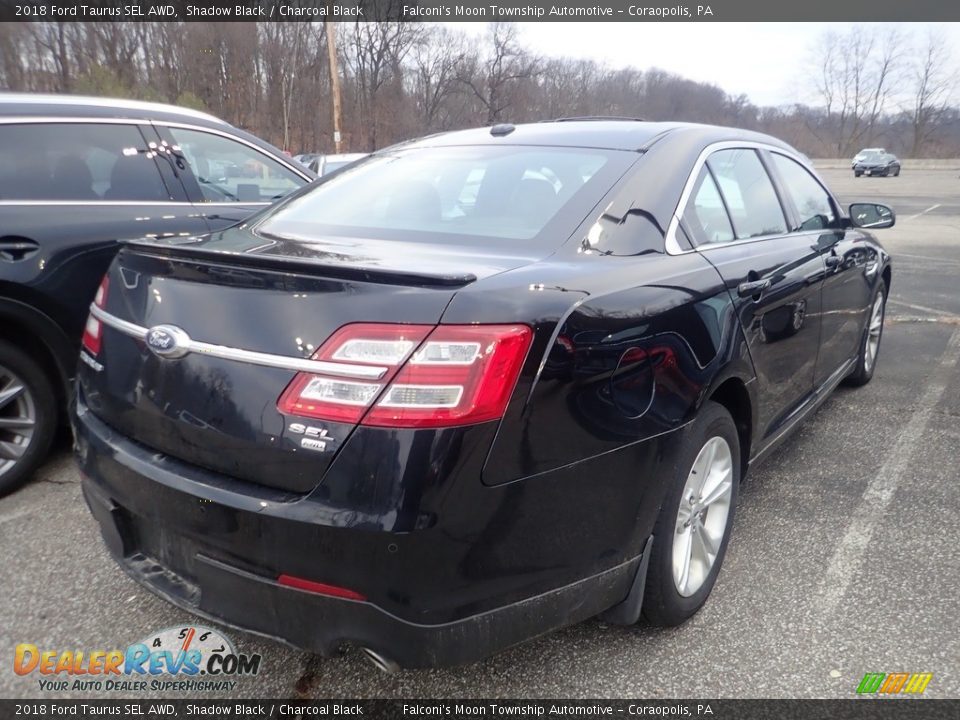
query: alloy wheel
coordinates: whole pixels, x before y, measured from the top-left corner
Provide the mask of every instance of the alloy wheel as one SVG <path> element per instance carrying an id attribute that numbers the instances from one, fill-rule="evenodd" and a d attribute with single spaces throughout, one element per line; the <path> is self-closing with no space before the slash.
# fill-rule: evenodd
<path id="1" fill-rule="evenodd" d="M 703 586 L 715 562 L 723 542 L 730 510 L 734 477 L 732 455 L 729 445 L 723 437 L 715 436 L 706 441 L 693 464 L 683 489 L 677 516 L 672 556 L 673 576 L 676 588 L 681 596 L 688 597 L 694 594 Z"/>
<path id="2" fill-rule="evenodd" d="M 871 370 L 878 354 L 883 325 L 885 307 L 883 294 L 881 291 L 876 298 L 871 313 L 868 328 L 868 335 L 865 349 L 864 368 L 868 374 Z"/>
<path id="3" fill-rule="evenodd" d="M 34 435 L 37 418 L 36 404 L 25 382 L 11 370 L 0 364 L 0 478 L 12 470 L 30 447 Z"/>

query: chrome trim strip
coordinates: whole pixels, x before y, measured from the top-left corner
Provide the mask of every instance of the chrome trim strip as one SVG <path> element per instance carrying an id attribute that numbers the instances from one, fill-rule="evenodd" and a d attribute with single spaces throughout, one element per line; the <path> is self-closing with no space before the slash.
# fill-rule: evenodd
<path id="1" fill-rule="evenodd" d="M 150 125 L 150 119 L 104 117 L 74 116 L 2 116 L 0 120 L 0 124 L 75 124 L 79 123 L 102 124 L 143 125 Z"/>
<path id="2" fill-rule="evenodd" d="M 111 206 L 168 206 L 191 207 L 199 209 L 210 207 L 265 206 L 273 204 L 269 201 L 233 202 L 204 202 L 192 203 L 185 201 L 122 201 L 100 200 L 44 200 L 9 199 L 0 201 L 0 206 Z"/>
<path id="3" fill-rule="evenodd" d="M 318 373 L 339 377 L 373 380 L 380 380 L 387 372 L 389 368 L 378 366 L 371 366 L 336 363 L 257 352 L 202 342 L 191 339 L 186 345 L 188 352 L 195 353 L 217 358 L 299 372 Z M 92 304 L 90 308 L 91 315 L 105 324 L 134 338 L 143 339 L 150 329 L 121 319 Z"/>
<path id="4" fill-rule="evenodd" d="M 145 337 L 148 329 L 127 321 L 121 319 L 106 312 L 96 305 L 92 303 L 90 306 L 90 314 L 97 319 L 111 327 L 133 337 L 141 338 Z"/>
<path id="5" fill-rule="evenodd" d="M 2 92 L 0 96 L 0 102 L 12 104 L 31 105 L 76 106 L 90 106 L 111 108 L 128 111 L 162 112 L 200 119 L 226 125 L 225 121 L 213 115 L 196 110 L 168 104 L 145 101 L 108 98 L 93 96 L 45 94 L 31 94 Z"/>
<path id="6" fill-rule="evenodd" d="M 779 153 L 796 161 L 808 168 L 808 161 L 802 156 L 786 148 L 755 141 L 734 141 L 717 142 L 709 145 L 702 151 L 693 165 L 682 192 L 677 206 L 668 226 L 665 238 L 665 250 L 670 255 L 681 255 L 716 247 L 724 247 L 736 244 L 743 244 L 762 240 L 766 237 L 777 237 L 781 234 L 754 238 L 744 238 L 724 243 L 716 243 L 702 248 L 696 247 L 691 250 L 684 250 L 675 236 L 684 210 L 688 202 L 699 173 L 709 156 L 714 152 L 725 149 L 753 149 Z"/>
<path id="7" fill-rule="evenodd" d="M 120 201 L 98 200 L 39 200 L 17 199 L 0 200 L 0 206 L 13 206 L 17 205 L 28 206 L 149 206 L 185 206 L 198 206 L 186 201 Z"/>

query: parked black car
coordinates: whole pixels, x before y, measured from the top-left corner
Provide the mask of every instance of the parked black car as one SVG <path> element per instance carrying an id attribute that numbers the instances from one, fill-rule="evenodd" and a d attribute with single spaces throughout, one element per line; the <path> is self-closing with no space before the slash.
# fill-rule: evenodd
<path id="1" fill-rule="evenodd" d="M 246 224 L 189 243 L 147 240 L 126 245 L 113 263 L 92 311 L 80 372 L 75 421 L 84 493 L 113 557 L 138 581 L 182 608 L 328 655 L 345 642 L 363 647 L 380 666 L 435 666 L 472 661 L 538 634 L 603 613 L 609 622 L 678 624 L 700 609 L 714 585 L 729 539 L 740 480 L 843 381 L 865 384 L 874 373 L 891 273 L 890 257 L 860 225 L 891 226 L 890 208 L 862 203 L 845 213 L 799 153 L 772 137 L 732 129 L 669 123 L 579 121 L 451 132 L 383 151 L 287 199 Z"/>
<path id="2" fill-rule="evenodd" d="M 854 158 L 853 169 L 855 178 L 865 174 L 869 176 L 899 176 L 901 169 L 900 163 L 896 156 L 883 150 L 873 149 L 865 149 Z"/>
<path id="3" fill-rule="evenodd" d="M 45 455 L 63 413 L 90 301 L 121 239 L 134 237 L 181 238 L 223 229 L 309 181 L 315 176 L 266 143 L 209 115 L 172 106 L 98 98 L 0 93 L 0 272 L 0 495 L 24 481 Z"/>
<path id="4" fill-rule="evenodd" d="M 322 177 L 342 168 L 351 163 L 356 162 L 366 157 L 367 153 L 343 153 L 345 154 L 314 155 L 307 165 L 311 171 Z"/>

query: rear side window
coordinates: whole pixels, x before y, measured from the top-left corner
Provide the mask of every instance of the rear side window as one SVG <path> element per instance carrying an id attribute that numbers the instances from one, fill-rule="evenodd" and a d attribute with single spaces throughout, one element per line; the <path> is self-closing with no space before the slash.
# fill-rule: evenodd
<path id="1" fill-rule="evenodd" d="M 775 234 L 781 234 L 787 231 L 784 214 L 772 182 L 755 151 L 751 149 L 731 149 L 714 152 L 707 161 L 726 203 L 736 238 L 743 239 Z"/>
<path id="2" fill-rule="evenodd" d="M 637 157 L 633 153 L 575 148 L 506 146 L 463 146 L 401 150 L 374 156 L 320 184 L 309 193 L 277 209 L 260 225 L 260 232 L 296 239 L 310 239 L 319 233 L 443 243 L 456 243 L 486 246 L 499 242 L 501 247 L 512 241 L 532 241 L 541 236 L 554 246 L 566 240 L 571 232 Z"/>
<path id="3" fill-rule="evenodd" d="M 683 221 L 693 235 L 698 245 L 716 243 L 728 242 L 734 239 L 734 233 L 723 200 L 712 176 L 707 168 L 703 166 L 698 177 L 691 197 L 683 216 Z"/>
<path id="4" fill-rule="evenodd" d="M 242 143 L 216 134 L 174 127 L 169 127 L 169 131 L 189 164 L 206 202 L 272 202 L 301 187 L 307 182 L 298 175 L 263 153 Z"/>
<path id="5" fill-rule="evenodd" d="M 792 230 L 815 230 L 832 228 L 836 226 L 837 217 L 830 197 L 816 179 L 801 165 L 788 157 L 772 152 L 773 162 L 791 197 L 799 215 L 799 225 Z"/>
<path id="6" fill-rule="evenodd" d="M 123 201 L 167 201 L 171 198 L 153 159 L 140 132 L 135 126 L 124 124 L 53 123 L 28 125 L 0 125 L 0 200 Z"/>

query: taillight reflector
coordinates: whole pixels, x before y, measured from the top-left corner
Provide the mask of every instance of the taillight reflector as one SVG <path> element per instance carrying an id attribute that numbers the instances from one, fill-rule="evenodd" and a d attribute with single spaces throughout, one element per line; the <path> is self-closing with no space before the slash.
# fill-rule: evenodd
<path id="1" fill-rule="evenodd" d="M 340 328 L 314 355 L 315 359 L 375 365 L 388 369 L 377 382 L 358 382 L 330 376 L 302 373 L 295 377 L 278 401 L 280 411 L 288 414 L 383 427 L 439 427 L 472 424 L 501 418 L 512 393 L 532 339 L 532 330 L 524 325 L 392 325 L 358 323 Z"/>
<path id="2" fill-rule="evenodd" d="M 366 601 L 366 596 L 358 592 L 346 588 L 313 581 L 291 575 L 281 574 L 277 579 L 278 584 L 288 587 L 328 596 L 361 601 Z"/>
<path id="3" fill-rule="evenodd" d="M 90 353 L 94 356 L 98 355 L 101 349 L 102 335 L 102 323 L 95 317 L 91 313 L 88 317 L 84 330 L 82 338 L 82 346 Z M 105 307 L 109 285 L 109 280 L 107 276 L 104 276 L 97 290 L 94 300 L 94 305 L 102 309 Z"/>

